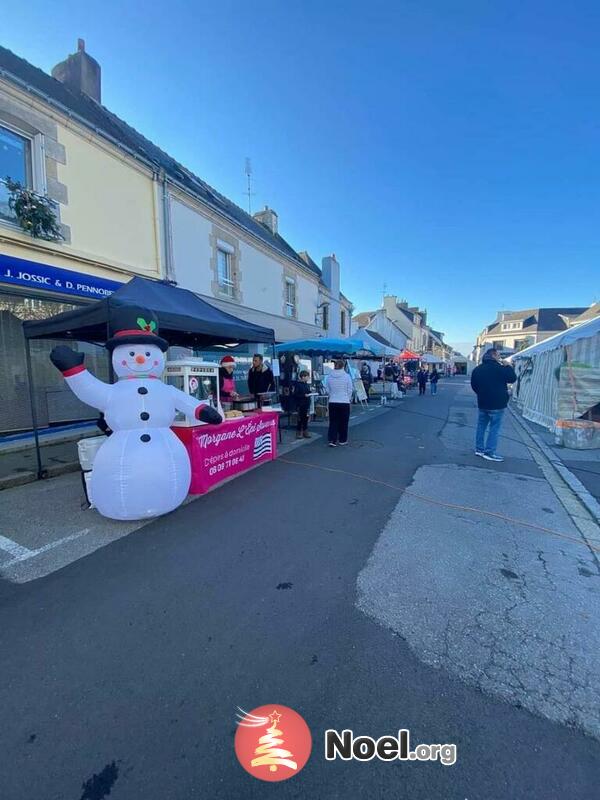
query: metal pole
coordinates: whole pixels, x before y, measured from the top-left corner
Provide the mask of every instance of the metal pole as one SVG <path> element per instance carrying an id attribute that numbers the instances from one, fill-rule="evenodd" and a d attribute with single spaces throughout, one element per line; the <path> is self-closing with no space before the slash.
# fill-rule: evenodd
<path id="1" fill-rule="evenodd" d="M 113 367 L 112 362 L 112 354 L 107 350 L 108 359 L 108 363 L 109 383 L 115 383 L 115 376 Z M 107 318 L 106 329 L 106 342 L 110 337 L 110 333 L 109 322 Z"/>
<path id="2" fill-rule="evenodd" d="M 35 444 L 37 464 L 37 478 L 42 479 L 46 476 L 42 464 L 37 421 L 37 416 L 35 400 L 35 389 L 31 364 L 30 340 L 26 338 L 26 359 L 27 371 L 30 399 L 31 412 Z"/>

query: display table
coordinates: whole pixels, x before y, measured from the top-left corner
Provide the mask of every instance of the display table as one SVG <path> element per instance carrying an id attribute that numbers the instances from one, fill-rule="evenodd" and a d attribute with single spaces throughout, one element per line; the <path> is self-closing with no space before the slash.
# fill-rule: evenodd
<path id="1" fill-rule="evenodd" d="M 173 431 L 186 447 L 191 463 L 192 475 L 190 489 L 190 494 L 203 494 L 215 485 L 256 465 L 276 458 L 277 445 L 278 413 L 271 411 L 263 411 L 228 420 L 217 426 L 205 425 L 189 427 L 172 427 Z"/>

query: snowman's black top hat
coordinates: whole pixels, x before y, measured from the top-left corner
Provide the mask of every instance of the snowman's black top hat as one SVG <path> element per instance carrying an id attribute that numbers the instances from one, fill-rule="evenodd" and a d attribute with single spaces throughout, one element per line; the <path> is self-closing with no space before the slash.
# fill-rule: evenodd
<path id="1" fill-rule="evenodd" d="M 158 335 L 158 321 L 155 313 L 146 308 L 131 305 L 118 308 L 113 314 L 109 326 L 111 336 L 106 343 L 106 347 L 110 352 L 119 345 L 132 344 L 146 344 L 158 346 L 165 353 L 169 346 L 167 341 Z"/>

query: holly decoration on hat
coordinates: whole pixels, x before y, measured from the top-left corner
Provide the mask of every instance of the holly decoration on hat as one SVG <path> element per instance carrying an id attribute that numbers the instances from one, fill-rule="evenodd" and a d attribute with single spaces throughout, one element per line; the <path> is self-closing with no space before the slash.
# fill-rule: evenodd
<path id="1" fill-rule="evenodd" d="M 138 316 L 137 321 L 138 326 L 144 331 L 153 333 L 156 329 L 156 324 L 153 320 L 148 323 L 144 318 Z"/>

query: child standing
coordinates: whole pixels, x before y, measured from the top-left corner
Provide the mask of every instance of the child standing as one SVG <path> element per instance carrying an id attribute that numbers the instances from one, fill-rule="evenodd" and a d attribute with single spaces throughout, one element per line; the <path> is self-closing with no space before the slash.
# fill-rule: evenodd
<path id="1" fill-rule="evenodd" d="M 295 382 L 294 389 L 294 395 L 296 403 L 297 417 L 298 415 L 296 439 L 307 438 L 311 438 L 311 434 L 308 431 L 308 414 L 310 406 L 310 399 L 311 387 L 309 381 L 309 372 L 303 369 L 299 374 L 299 380 Z"/>

